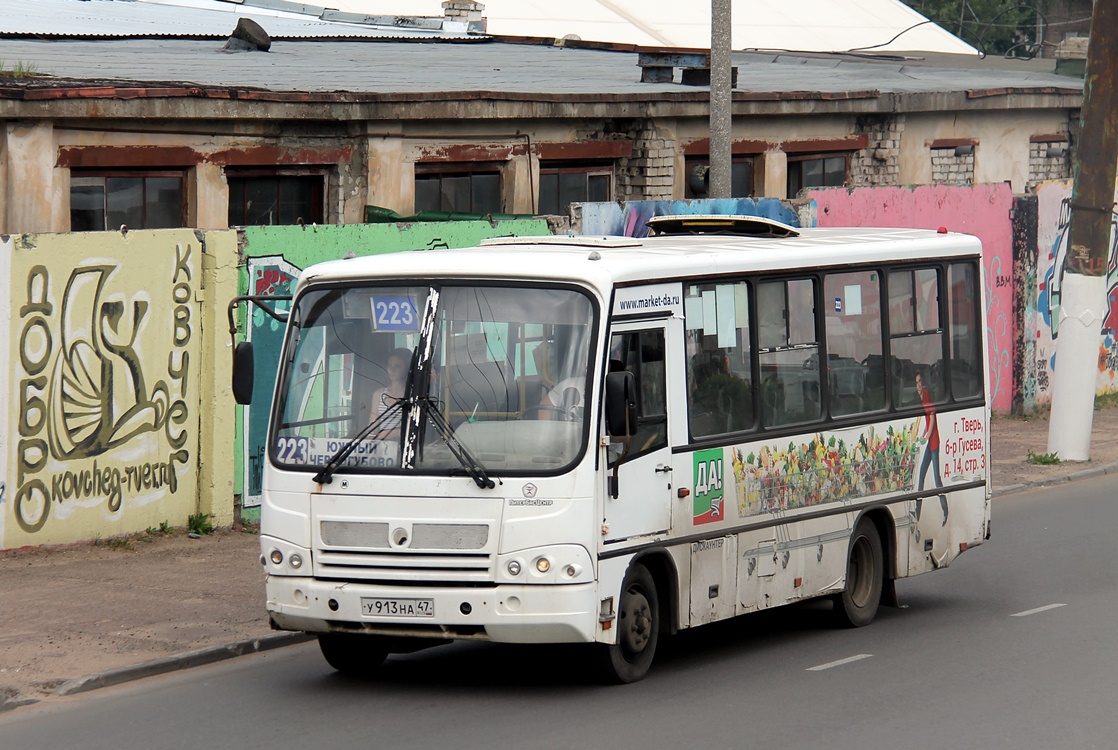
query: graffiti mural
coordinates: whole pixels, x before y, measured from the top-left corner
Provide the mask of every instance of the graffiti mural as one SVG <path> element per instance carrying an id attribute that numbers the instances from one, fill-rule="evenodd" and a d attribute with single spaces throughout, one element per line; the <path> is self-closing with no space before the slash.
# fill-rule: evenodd
<path id="1" fill-rule="evenodd" d="M 269 408 L 283 333 L 283 325 L 258 307 L 253 306 L 246 338 L 253 342 L 255 360 L 253 394 L 253 403 L 259 407 L 245 406 L 243 424 L 246 459 L 243 463 L 244 477 L 243 506 L 259 506 L 262 500 L 262 481 Z M 248 258 L 249 294 L 268 297 L 291 295 L 302 271 L 279 256 L 264 256 L 257 258 Z M 273 307 L 278 311 L 289 310 L 289 302 L 279 302 Z"/>
<path id="2" fill-rule="evenodd" d="M 1062 286 L 1067 250 L 1067 240 L 1071 217 L 1070 203 L 1073 186 L 1071 181 L 1043 183 L 1037 189 L 1038 204 L 1037 317 L 1035 368 L 1037 404 L 1051 404 L 1059 332 Z M 1118 214 L 1113 214 L 1111 243 L 1108 249 L 1106 310 L 1101 324 L 1097 393 L 1118 391 L 1118 230 Z"/>
<path id="3" fill-rule="evenodd" d="M 70 541 L 102 534 L 107 519 L 112 533 L 128 533 L 160 521 L 185 516 L 175 503 L 191 509 L 195 504 L 196 409 L 190 406 L 197 355 L 198 242 L 192 233 L 134 233 L 128 238 L 106 233 L 65 241 L 61 235 L 20 239 L 10 255 L 11 321 L 10 354 L 14 411 L 7 419 L 14 438 L 9 466 L 15 465 L 3 494 L 6 539 L 36 544 Z M 103 252 L 73 256 L 85 249 Z"/>
<path id="4" fill-rule="evenodd" d="M 616 235 L 634 237 L 645 237 L 648 233 L 646 222 L 653 217 L 663 215 L 688 215 L 707 214 L 756 216 L 771 219 L 795 226 L 800 225 L 797 216 L 783 201 L 773 198 L 733 198 L 729 199 L 714 199 L 667 201 L 636 201 L 624 203 L 581 203 L 581 222 L 575 228 L 576 232 L 583 235 Z"/>

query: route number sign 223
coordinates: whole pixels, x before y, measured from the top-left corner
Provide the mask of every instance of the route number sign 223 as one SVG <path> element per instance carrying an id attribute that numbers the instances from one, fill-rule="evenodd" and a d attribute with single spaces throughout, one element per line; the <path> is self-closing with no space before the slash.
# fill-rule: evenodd
<path id="1" fill-rule="evenodd" d="M 371 298 L 374 331 L 383 332 L 413 332 L 418 330 L 419 320 L 419 315 L 415 299 L 407 296 L 386 296 L 376 295 Z"/>

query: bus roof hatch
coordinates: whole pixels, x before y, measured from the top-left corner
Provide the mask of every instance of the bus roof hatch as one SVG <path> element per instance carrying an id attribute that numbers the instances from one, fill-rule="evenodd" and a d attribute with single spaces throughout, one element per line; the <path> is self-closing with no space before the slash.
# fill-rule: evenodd
<path id="1" fill-rule="evenodd" d="M 710 234 L 763 237 L 794 237 L 800 234 L 799 230 L 787 224 L 759 216 L 731 215 L 664 215 L 651 218 L 647 222 L 651 236 Z"/>

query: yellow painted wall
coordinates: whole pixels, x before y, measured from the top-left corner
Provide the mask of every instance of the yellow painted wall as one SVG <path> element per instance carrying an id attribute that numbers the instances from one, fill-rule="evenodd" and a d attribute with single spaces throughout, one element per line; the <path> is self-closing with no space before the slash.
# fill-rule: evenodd
<path id="1" fill-rule="evenodd" d="M 64 543 L 131 533 L 165 521 L 179 526 L 201 508 L 200 475 L 213 490 L 226 472 L 198 455 L 201 429 L 233 431 L 219 422 L 212 404 L 219 367 L 228 381 L 228 354 L 217 346 L 202 346 L 216 315 L 204 309 L 208 264 L 216 287 L 228 286 L 234 260 L 204 262 L 201 239 L 191 230 L 145 231 L 13 236 L 1 247 L 0 284 L 9 295 L 4 346 L 8 362 L 5 382 L 4 442 L 0 443 L 5 458 L 0 523 L 0 548 Z M 235 232 L 218 244 L 235 259 Z"/>

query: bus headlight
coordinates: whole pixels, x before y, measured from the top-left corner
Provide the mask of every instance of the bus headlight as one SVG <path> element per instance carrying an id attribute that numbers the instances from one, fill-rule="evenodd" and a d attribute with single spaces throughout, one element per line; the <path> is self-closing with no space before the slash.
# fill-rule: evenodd
<path id="1" fill-rule="evenodd" d="M 497 575 L 498 582 L 518 585 L 571 584 L 591 583 L 594 578 L 594 564 L 590 553 L 581 545 L 549 545 L 534 548 L 520 549 L 499 556 L 494 571 Z M 288 559 L 294 552 L 285 550 Z"/>
<path id="2" fill-rule="evenodd" d="M 261 537 L 261 554 L 260 559 L 265 567 L 265 573 L 272 576 L 302 576 L 308 574 L 303 570 L 308 568 L 312 559 L 310 550 L 290 543 L 282 539 L 270 537 Z"/>

